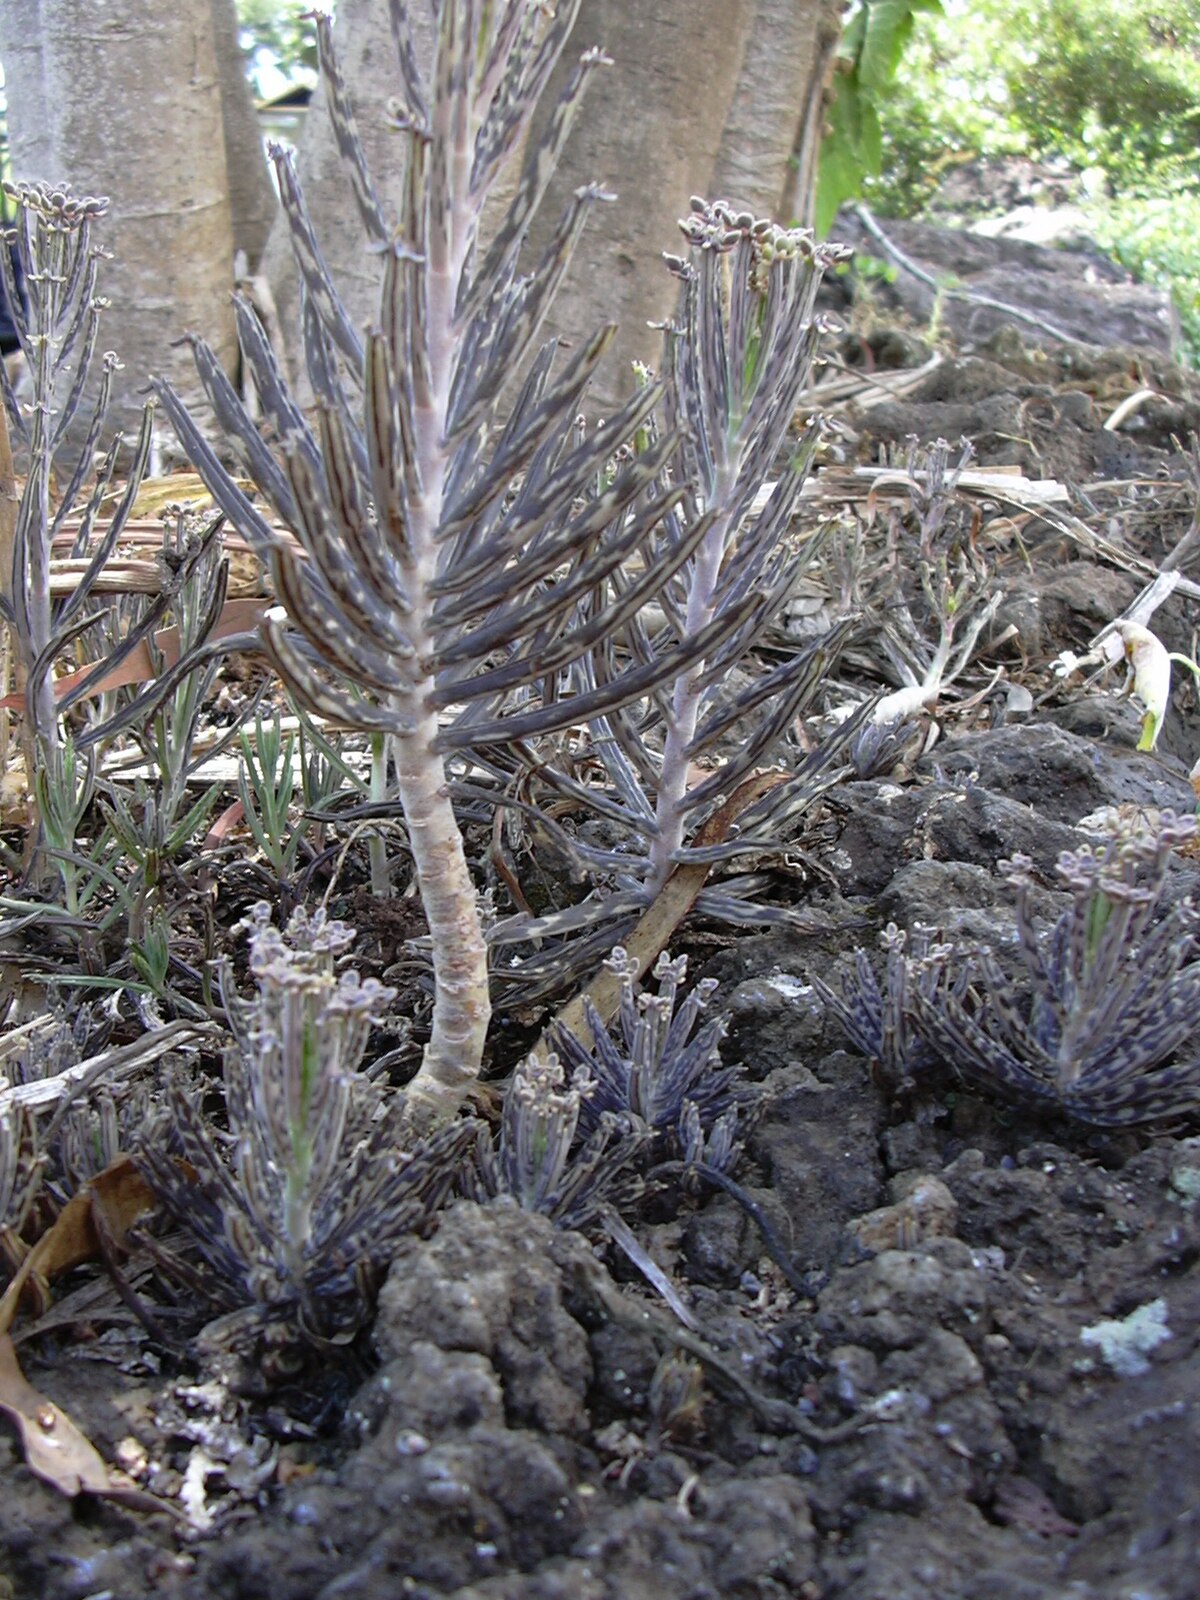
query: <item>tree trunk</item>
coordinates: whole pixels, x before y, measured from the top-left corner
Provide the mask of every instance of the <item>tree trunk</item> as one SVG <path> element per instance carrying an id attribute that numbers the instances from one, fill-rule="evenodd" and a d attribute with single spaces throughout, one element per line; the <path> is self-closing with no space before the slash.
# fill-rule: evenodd
<path id="1" fill-rule="evenodd" d="M 245 255 L 247 272 L 253 273 L 259 265 L 278 207 L 275 190 L 265 155 L 262 134 L 240 44 L 236 0 L 211 0 L 224 136 L 224 141 L 234 250 Z"/>
<path id="2" fill-rule="evenodd" d="M 231 368 L 237 351 L 228 294 L 232 282 L 232 238 L 212 10 L 208 5 L 180 5 L 177 0 L 128 0 L 106 6 L 91 0 L 5 0 L 0 9 L 0 58 L 5 66 L 12 166 L 17 178 L 67 183 L 76 192 L 108 196 L 113 203 L 101 237 L 114 259 L 103 266 L 99 286 L 111 304 L 101 325 L 101 346 L 116 350 L 125 367 L 116 377 L 109 423 L 130 435 L 136 427 L 148 374 L 168 373 L 184 394 L 198 393 L 190 351 L 171 347 L 189 328 L 202 332 Z"/>
<path id="3" fill-rule="evenodd" d="M 809 223 L 811 180 L 798 180 L 795 168 L 810 118 L 810 104 L 815 94 L 819 112 L 840 29 L 841 0 L 820 0 L 820 4 L 791 0 L 756 0 L 751 31 L 713 174 L 712 193 L 786 226 Z"/>
<path id="4" fill-rule="evenodd" d="M 370 253 L 344 165 L 335 145 L 322 82 L 312 97 L 298 149 L 299 175 L 323 254 L 354 326 L 361 332 L 378 317 L 384 257 Z M 356 114 L 357 127 L 385 217 L 393 218 L 399 213 L 404 179 L 400 136 L 387 126 L 386 103 L 401 91 L 387 5 L 378 0 L 340 0 L 333 33 L 339 61 Z M 262 272 L 270 280 L 285 352 L 302 349 L 299 321 L 299 292 L 286 217 L 280 212 L 273 226 L 262 262 Z M 414 27 L 420 30 L 418 59 L 426 70 L 432 60 L 433 32 L 426 0 L 411 0 L 408 10 Z M 300 401 L 309 399 L 303 359 L 287 361 L 288 373 Z"/>
<path id="5" fill-rule="evenodd" d="M 601 45 L 615 63 L 589 92 L 545 202 L 529 233 L 529 260 L 537 259 L 572 191 L 588 181 L 600 181 L 618 196 L 590 221 L 563 289 L 547 321 L 546 330 L 574 342 L 611 319 L 620 323 L 619 334 L 593 386 L 591 404 L 607 407 L 633 390 L 631 363 L 636 359 L 657 366 L 662 337 L 646 325 L 673 314 L 679 286 L 662 265 L 661 252 L 680 250 L 677 220 L 688 212 L 689 196 L 708 192 L 754 18 L 754 0 L 661 0 L 652 7 L 621 0 L 586 0 L 543 106 L 543 124 L 582 50 Z"/>
<path id="6" fill-rule="evenodd" d="M 782 216 L 807 227 L 814 226 L 819 156 L 838 58 L 843 8 L 839 0 L 834 0 L 817 21 L 811 50 L 805 65 L 803 92 L 800 98 L 800 116 L 794 152 L 791 158 L 781 208 Z"/>
<path id="7" fill-rule="evenodd" d="M 585 232 L 570 273 L 545 328 L 574 343 L 608 320 L 620 321 L 620 335 L 593 388 L 589 409 L 605 408 L 630 391 L 632 360 L 657 363 L 661 337 L 646 324 L 672 315 L 678 286 L 661 265 L 660 252 L 679 248 L 678 222 L 694 193 L 723 196 L 786 223 L 800 200 L 791 173 L 814 83 L 823 83 L 826 41 L 835 34 L 842 0 L 661 0 L 651 8 L 637 0 L 583 0 L 580 16 L 544 103 L 542 125 L 583 49 L 599 43 L 615 61 L 585 101 L 545 204 L 529 231 L 528 260 L 545 244 L 571 192 L 585 182 L 598 180 L 619 194 L 615 204 L 598 209 Z M 319 89 L 310 111 L 300 150 L 300 175 L 320 240 L 356 326 L 363 328 L 376 313 L 381 258 L 368 255 Z M 342 0 L 334 33 L 375 181 L 390 214 L 389 189 L 401 179 L 381 113 L 398 82 L 385 7 L 374 0 Z M 297 348 L 296 295 L 285 221 L 275 223 L 264 264 L 274 290 L 287 347 Z M 426 27 L 429 8 L 420 0 L 409 0 L 413 20 Z M 419 53 L 427 62 L 431 42 L 425 37 Z"/>

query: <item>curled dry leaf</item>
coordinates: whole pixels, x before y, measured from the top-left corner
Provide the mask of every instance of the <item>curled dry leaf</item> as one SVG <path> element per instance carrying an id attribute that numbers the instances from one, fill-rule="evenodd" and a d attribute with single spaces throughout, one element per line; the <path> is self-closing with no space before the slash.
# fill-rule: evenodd
<path id="1" fill-rule="evenodd" d="M 92 692 L 97 695 L 134 684 L 151 681 L 161 672 L 177 664 L 180 658 L 179 628 L 172 626 L 154 633 L 154 643 L 161 659 L 159 666 L 153 662 L 148 644 L 143 641 L 94 684 Z M 211 644 L 255 631 L 268 607 L 268 602 L 257 598 L 241 598 L 227 600 L 206 642 Z M 95 669 L 96 663 L 90 663 L 78 670 L 55 678 L 53 687 L 56 699 L 61 700 L 87 678 Z M 24 695 L 12 694 L 0 701 L 0 709 L 19 710 L 24 707 Z"/>
<path id="2" fill-rule="evenodd" d="M 29 1383 L 21 1371 L 11 1339 L 0 1334 L 0 1409 L 12 1420 L 20 1435 L 30 1470 L 69 1498 L 86 1491 L 138 1510 L 165 1512 L 182 1520 L 187 1520 L 181 1509 L 141 1489 L 118 1472 L 109 1468 L 92 1444 L 64 1412 Z"/>
<path id="3" fill-rule="evenodd" d="M 27 1286 L 35 1290 L 45 1310 L 45 1282 L 101 1254 L 96 1212 L 100 1212 L 104 1237 L 119 1246 L 124 1240 L 130 1227 L 157 1204 L 153 1193 L 129 1157 L 123 1155 L 74 1195 L 45 1234 L 33 1246 L 8 1285 L 0 1303 L 0 1334 L 6 1334 L 13 1322 L 20 1299 Z"/>
<path id="4" fill-rule="evenodd" d="M 66 1495 L 73 1496 L 82 1491 L 106 1495 L 114 1486 L 106 1465 L 94 1447 L 61 1410 L 28 1383 L 20 1369 L 11 1339 L 6 1335 L 0 1336 L 0 1407 L 18 1428 L 29 1467 L 41 1478 Z"/>
<path id="5" fill-rule="evenodd" d="M 129 1158 L 122 1156 L 77 1193 L 23 1261 L 0 1302 L 0 1405 L 20 1433 L 28 1465 L 37 1475 L 68 1497 L 86 1491 L 119 1501 L 136 1509 L 165 1511 L 179 1517 L 179 1508 L 161 1501 L 109 1469 L 97 1451 L 66 1414 L 30 1384 L 21 1371 L 9 1332 L 23 1291 L 31 1282 L 41 1285 L 100 1253 L 100 1229 L 107 1239 L 120 1245 L 131 1226 L 155 1204 L 153 1195 Z"/>

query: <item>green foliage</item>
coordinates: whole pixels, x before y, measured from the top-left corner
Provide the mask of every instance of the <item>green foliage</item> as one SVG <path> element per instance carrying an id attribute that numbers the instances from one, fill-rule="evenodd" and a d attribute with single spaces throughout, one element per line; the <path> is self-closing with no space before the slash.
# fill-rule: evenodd
<path id="1" fill-rule="evenodd" d="M 254 741 L 244 733 L 239 735 L 243 761 L 237 784 L 246 824 L 279 885 L 290 883 L 305 835 L 304 824 L 292 822 L 291 811 L 296 789 L 295 732 L 284 733 L 281 719 L 277 713 L 270 722 L 256 716 Z"/>
<path id="2" fill-rule="evenodd" d="M 941 0 L 855 0 L 841 38 L 835 96 L 829 108 L 818 168 L 815 214 L 817 233 L 825 236 L 842 201 L 859 193 L 865 176 L 880 173 L 883 150 L 879 108 L 888 95 L 903 54 L 913 32 L 915 13 L 941 11 Z"/>
<path id="3" fill-rule="evenodd" d="M 903 74 L 890 81 L 882 118 L 882 166 L 867 187 L 877 200 L 908 211 L 929 194 L 945 165 L 959 159 L 1020 153 L 1036 158 L 1062 157 L 1079 168 L 1097 168 L 1114 193 L 1192 179 L 1200 175 L 1200 17 L 1190 0 L 996 0 L 948 0 L 943 14 L 915 20 L 906 37 Z"/>
<path id="4" fill-rule="evenodd" d="M 250 62 L 249 71 L 260 94 L 267 96 L 280 91 L 269 80 L 282 78 L 288 86 L 315 85 L 317 74 L 317 44 L 311 6 L 304 0 L 237 0 L 241 40 Z"/>
<path id="5" fill-rule="evenodd" d="M 1188 0 L 975 0 L 947 0 L 943 15 L 917 18 L 906 34 L 903 72 L 891 78 L 882 106 L 879 166 L 862 183 L 867 198 L 887 214 L 912 215 L 927 204 L 950 166 L 976 158 L 1016 155 L 1064 162 L 1090 175 L 1089 225 L 1100 242 L 1137 276 L 1172 290 L 1190 350 L 1200 353 L 1200 11 Z"/>
<path id="6" fill-rule="evenodd" d="M 1011 57 L 1005 75 L 1014 118 L 1037 152 L 1057 151 L 1079 166 L 1101 166 L 1114 189 L 1125 189 L 1167 172 L 1182 172 L 1181 162 L 1197 173 L 1197 147 L 1200 140 L 1200 14 L 1184 0 L 1126 0 L 1120 4 L 1081 0 L 1027 0 L 1019 9 L 1023 47 Z"/>
<path id="7" fill-rule="evenodd" d="M 1166 194 L 1123 197 L 1093 207 L 1090 222 L 1098 242 L 1140 279 L 1169 289 L 1179 314 L 1183 338 L 1194 365 L 1200 363 L 1200 188 L 1193 192 L 1177 191 Z"/>

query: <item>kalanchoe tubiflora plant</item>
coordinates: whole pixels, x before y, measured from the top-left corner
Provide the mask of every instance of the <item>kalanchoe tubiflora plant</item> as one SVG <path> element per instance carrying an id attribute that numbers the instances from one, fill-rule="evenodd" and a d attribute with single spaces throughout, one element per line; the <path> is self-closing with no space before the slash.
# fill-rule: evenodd
<path id="1" fill-rule="evenodd" d="M 594 1043 L 589 1050 L 574 1033 L 560 1026 L 554 1030 L 554 1042 L 566 1066 L 588 1074 L 594 1085 L 579 1107 L 581 1127 L 588 1133 L 607 1115 L 627 1116 L 646 1126 L 655 1137 L 657 1158 L 704 1160 L 718 1167 L 732 1160 L 739 1110 L 749 1103 L 749 1094 L 738 1086 L 739 1068 L 722 1064 L 718 1045 L 728 1026 L 722 1015 L 700 1023 L 717 983 L 702 979 L 681 999 L 687 968 L 686 956 L 671 960 L 664 951 L 655 966 L 656 994 L 638 987 L 636 964 L 618 947 L 607 962 L 620 979 L 621 999 L 614 1030 L 610 1031 L 589 1001 L 584 1010 Z"/>
<path id="2" fill-rule="evenodd" d="M 808 980 L 858 1051 L 868 1058 L 884 1085 L 892 1089 L 911 1090 L 936 1063 L 939 1057 L 917 1028 L 912 1013 L 916 993 L 933 996 L 944 981 L 947 960 L 953 953 L 952 945 L 934 942 L 933 930 L 918 924 L 910 935 L 891 922 L 879 938 L 886 954 L 881 982 L 865 950 L 854 950 L 854 970 L 835 988 L 814 972 Z M 959 993 L 967 970 L 965 963 L 960 966 Z"/>
<path id="3" fill-rule="evenodd" d="M 227 1154 L 186 1086 L 174 1083 L 164 1113 L 148 1130 L 137 1155 L 148 1179 L 215 1275 L 218 1298 L 232 1309 L 238 1329 L 249 1327 L 274 1347 L 347 1336 L 367 1317 L 373 1283 L 402 1235 L 426 1223 L 450 1188 L 477 1128 L 471 1121 L 456 1121 L 412 1151 L 401 1145 L 395 1101 L 358 1071 L 372 1021 L 394 991 L 335 967 L 353 940 L 353 930 L 319 913 L 294 912 L 283 934 L 271 926 L 265 901 L 248 918 L 256 997 L 239 999 L 227 971 L 221 988 L 236 1042 L 226 1056 L 225 1089 L 230 1139 Z"/>
<path id="4" fill-rule="evenodd" d="M 304 292 L 304 347 L 317 410 L 311 425 L 291 395 L 249 305 L 237 307 L 243 352 L 284 460 L 269 450 L 205 344 L 195 340 L 197 363 L 219 422 L 279 516 L 298 535 L 306 560 L 283 547 L 227 474 L 168 384 L 158 392 L 220 506 L 269 561 L 291 626 L 268 625 L 267 648 L 288 685 L 313 708 L 386 738 L 429 930 L 435 982 L 432 1034 L 409 1096 L 414 1117 L 447 1116 L 479 1069 L 489 1015 L 488 954 L 446 777 L 454 752 L 520 747 L 518 762 L 542 760 L 530 742 L 569 728 L 591 727 L 617 798 L 574 784 L 584 803 L 632 827 L 638 845 L 625 855 L 624 905 L 644 905 L 660 888 L 695 825 L 764 753 L 818 680 L 829 650 L 816 650 L 725 707 L 714 688 L 772 614 L 797 571 L 785 535 L 816 438 L 810 434 L 744 539 L 737 534 L 784 438 L 814 353 L 814 289 L 827 252 L 805 236 L 700 204 L 686 227 L 696 262 L 673 264 L 687 282 L 687 330 L 674 339 L 665 382 L 650 382 L 600 428 L 577 422 L 587 381 L 611 340 L 610 328 L 584 338 L 562 362 L 537 336 L 590 206 L 606 196 L 594 185 L 575 192 L 543 256 L 522 272 L 517 258 L 588 80 L 606 59 L 595 49 L 582 55 L 486 241 L 482 220 L 505 167 L 526 143 L 537 104 L 575 21 L 579 2 L 436 0 L 432 70 L 421 72 L 409 28 L 409 0 L 392 0 L 402 98 L 391 112 L 407 161 L 405 202 L 394 224 L 382 214 L 324 23 L 317 26 L 333 118 L 370 245 L 386 263 L 378 321 L 360 337 L 328 277 L 289 156 L 274 152 Z M 734 767 L 688 792 L 690 771 L 737 719 L 771 703 L 761 729 Z M 640 615 L 653 599 L 668 625 L 653 632 Z M 635 701 L 641 712 L 610 728 L 605 720 Z M 663 738 L 643 737 L 647 719 L 661 723 Z"/>
<path id="5" fill-rule="evenodd" d="M 40 1143 L 35 1117 L 20 1106 L 0 1107 L 0 1268 L 7 1274 L 16 1271 L 28 1248 L 28 1242 L 22 1235 L 44 1180 L 47 1156 Z"/>
<path id="6" fill-rule="evenodd" d="M 693 199 L 691 215 L 681 223 L 689 255 L 666 260 L 682 284 L 680 317 L 666 333 L 667 411 L 680 437 L 669 474 L 687 490 L 656 531 L 654 559 L 663 564 L 691 528 L 706 524 L 703 540 L 677 576 L 665 580 L 660 600 L 668 620 L 664 638 L 691 646 L 691 658 L 670 683 L 661 755 L 654 757 L 627 717 L 599 749 L 648 853 L 646 888 L 655 893 L 675 865 L 696 855 L 687 847 L 701 823 L 757 764 L 770 756 L 782 735 L 810 698 L 848 632 L 847 624 L 732 697 L 724 690 L 729 674 L 777 616 L 820 541 L 811 537 L 800 547 L 791 535 L 793 517 L 822 430 L 815 420 L 789 451 L 764 501 L 762 493 L 787 441 L 800 393 L 810 382 L 823 324 L 814 307 L 824 268 L 849 252 L 816 242 L 806 230 L 781 228 L 723 204 Z M 714 754 L 740 717 L 756 717 L 756 731 L 729 760 L 714 763 Z M 664 650 L 663 635 L 651 641 L 635 616 L 629 625 L 630 642 L 639 654 Z M 740 818 L 741 841 L 727 853 L 755 849 L 755 812 Z M 704 633 L 720 620 L 734 623 L 710 649 L 701 648 Z M 822 751 L 797 782 L 828 772 L 831 752 Z M 690 776 L 695 763 L 717 766 L 701 783 Z"/>
<path id="7" fill-rule="evenodd" d="M 499 1139 L 482 1133 L 466 1186 L 474 1195 L 509 1194 L 527 1209 L 541 1211 L 564 1227 L 587 1228 L 609 1207 L 623 1206 L 641 1190 L 640 1172 L 666 1164 L 728 1173 L 739 1155 L 739 1118 L 752 1096 L 737 1084 L 739 1068 L 722 1064 L 718 1047 L 727 1025 L 719 1015 L 699 1025 L 717 984 L 703 979 L 681 1000 L 688 961 L 661 956 L 655 967 L 656 994 L 637 985 L 638 965 L 619 947 L 606 963 L 620 980 L 621 1000 L 615 1029 L 609 1030 L 590 1001 L 584 1003 L 591 1044 L 560 1024 L 552 1030 L 556 1049 L 533 1053 L 517 1067 L 507 1087 Z"/>
<path id="8" fill-rule="evenodd" d="M 1011 978 L 991 951 L 972 954 L 972 986 L 965 994 L 952 992 L 948 981 L 932 992 L 921 987 L 910 995 L 920 1031 L 952 1068 L 1014 1099 L 1045 1103 L 1087 1123 L 1112 1126 L 1139 1124 L 1200 1107 L 1200 1062 L 1194 1039 L 1200 1007 L 1200 962 L 1194 960 L 1196 915 L 1188 900 L 1173 905 L 1156 921 L 1172 847 L 1194 835 L 1195 820 L 1166 813 L 1126 825 L 1099 850 L 1086 846 L 1060 856 L 1059 868 L 1073 901 L 1045 938 L 1037 933 L 1030 907 L 1032 862 L 1021 856 L 1008 863 L 1017 895 L 1017 975 Z"/>
<path id="9" fill-rule="evenodd" d="M 95 1176 L 124 1146 L 121 1141 L 141 1119 L 145 1099 L 127 1085 L 79 1084 L 79 1069 L 87 1067 L 109 1034 L 109 1024 L 99 1022 L 91 1006 L 76 1006 L 69 1019 L 54 1010 L 8 1030 L 0 1047 L 0 1266 L 15 1271 L 39 1233 L 86 1181 Z M 36 1109 L 24 1101 L 21 1091 L 62 1077 L 68 1073 L 76 1080 L 69 1090 Z"/>
<path id="10" fill-rule="evenodd" d="M 594 961 L 626 929 L 680 865 L 727 862 L 777 849 L 787 824 L 840 775 L 841 753 L 862 722 L 865 711 L 799 760 L 789 779 L 738 805 L 736 823 L 713 839 L 706 828 L 759 765 L 774 758 L 789 728 L 809 705 L 852 630 L 848 620 L 776 667 L 731 690 L 738 666 L 769 629 L 821 544 L 820 535 L 796 538 L 792 520 L 823 429 L 812 420 L 799 440 L 787 444 L 798 396 L 809 382 L 823 324 L 814 305 L 823 270 L 843 252 L 735 209 L 696 198 L 682 226 L 689 253 L 666 260 L 681 283 L 679 314 L 665 331 L 663 368 L 668 383 L 660 412 L 678 439 L 660 480 L 684 490 L 651 531 L 642 557 L 663 578 L 650 616 L 634 609 L 578 663 L 588 689 L 611 682 L 625 658 L 651 665 L 682 662 L 658 687 L 589 721 L 587 755 L 604 776 L 581 784 L 551 764 L 537 766 L 537 780 L 600 815 L 611 840 L 601 845 L 559 836 L 586 874 L 615 883 L 618 891 L 556 917 L 509 919 L 489 932 L 496 946 L 592 927 L 590 935 L 566 948 L 552 947 L 501 974 L 506 982 L 539 999 L 559 969 L 592 950 Z M 699 892 L 697 910 L 736 922 L 782 920 L 781 909 L 752 903 L 753 882 L 734 881 Z M 606 595 L 623 596 L 631 579 L 617 567 L 607 579 Z M 699 530 L 704 536 L 676 572 L 675 555 Z M 658 448 L 658 412 L 644 436 Z"/>
<path id="11" fill-rule="evenodd" d="M 975 451 L 968 440 L 960 441 L 956 461 L 949 443 L 940 438 L 926 448 L 911 435 L 902 471 L 910 507 L 906 513 L 898 504 L 888 507 L 883 543 L 864 537 L 847 541 L 833 554 L 831 578 L 849 603 L 863 607 L 878 619 L 877 650 L 882 652 L 887 676 L 900 687 L 875 702 L 871 718 L 880 728 L 896 728 L 934 708 L 943 692 L 964 673 L 1004 598 L 974 541 L 976 510 L 956 491 Z M 855 757 L 859 769 L 871 754 L 869 743 L 861 743 Z"/>
<path id="12" fill-rule="evenodd" d="M 232 522 L 269 558 L 292 628 L 270 627 L 267 647 L 289 685 L 313 708 L 387 737 L 430 935 L 436 977 L 432 1034 L 410 1096 L 413 1115 L 446 1116 L 478 1071 L 490 1012 L 486 953 L 473 887 L 447 787 L 446 757 L 471 745 L 533 736 L 603 712 L 672 671 L 672 660 L 633 664 L 616 679 L 580 693 L 570 669 L 663 582 L 663 574 L 645 574 L 608 608 L 580 625 L 579 608 L 679 500 L 682 490 L 654 487 L 677 441 L 673 434 L 610 475 L 608 461 L 645 423 L 661 392 L 649 387 L 593 434 L 575 428 L 581 396 L 613 330 L 589 336 L 556 371 L 553 344 L 537 348 L 537 332 L 598 188 L 575 194 L 543 258 L 525 275 L 517 255 L 587 81 L 605 58 L 595 50 L 582 57 L 486 248 L 480 224 L 499 174 L 523 143 L 538 101 L 574 22 L 579 0 L 566 0 L 552 15 L 527 1 L 444 0 L 436 6 L 435 57 L 427 80 L 416 63 L 404 0 L 393 3 L 403 96 L 392 117 L 407 152 L 404 211 L 394 226 L 382 217 L 332 55 L 329 28 L 318 28 L 335 121 L 371 246 L 386 260 L 378 323 L 359 338 L 324 268 L 288 155 L 275 156 L 304 288 L 306 355 L 318 411 L 311 427 L 287 391 L 249 305 L 237 308 L 244 354 L 283 450 L 282 466 L 267 449 L 207 347 L 196 341 L 197 361 L 219 419 L 280 517 L 297 532 L 309 559 L 292 560 L 222 468 L 168 385 L 158 386 L 177 429 Z M 670 571 L 681 566 L 704 535 L 701 523 L 673 554 Z M 527 359 L 526 377 L 514 395 L 505 388 Z"/>
<path id="13" fill-rule="evenodd" d="M 47 184 L 7 184 L 5 188 L 16 209 L 16 226 L 6 243 L 16 248 L 26 288 L 20 293 L 9 249 L 0 250 L 0 264 L 20 343 L 28 367 L 29 401 L 21 406 L 4 377 L 6 407 L 15 445 L 28 452 L 28 473 L 18 510 L 12 550 L 4 553 L 10 564 L 3 574 L 3 614 L 14 636 L 36 751 L 52 782 L 59 778 L 61 740 L 52 677 L 56 657 L 79 630 L 91 589 L 116 541 L 136 491 L 140 470 L 132 474 L 126 501 L 93 551 L 92 542 L 101 502 L 111 487 L 117 452 L 111 451 L 93 493 L 83 505 L 82 525 L 71 554 L 93 556 L 88 572 L 70 599 L 55 606 L 50 589 L 51 545 L 80 506 L 101 432 L 115 356 L 106 353 L 101 363 L 100 382 L 80 447 L 71 448 L 67 437 L 80 415 L 93 371 L 102 303 L 95 293 L 99 252 L 91 240 L 94 225 L 107 209 L 107 200 L 75 196 Z M 134 463 L 140 469 L 149 448 L 149 416 L 147 412 Z M 52 507 L 51 483 L 56 476 L 65 482 L 56 512 Z"/>
<path id="14" fill-rule="evenodd" d="M 556 1053 L 533 1053 L 519 1064 L 506 1087 L 499 1139 L 483 1131 L 478 1139 L 474 1169 L 467 1169 L 466 1192 L 478 1198 L 505 1194 L 526 1209 L 546 1215 L 564 1228 L 587 1229 L 598 1219 L 604 1207 L 628 1204 L 642 1186 L 633 1165 L 650 1140 L 649 1130 L 608 1109 L 589 1119 L 590 1130 L 581 1130 L 581 1112 L 597 1091 L 587 1064 L 578 1066 L 569 1081 Z"/>
<path id="15" fill-rule="evenodd" d="M 129 892 L 134 904 L 128 932 L 131 942 L 140 938 L 144 924 L 162 894 L 164 879 L 210 816 L 221 793 L 221 784 L 212 784 L 197 797 L 190 789 L 199 767 L 221 753 L 236 738 L 236 723 L 197 754 L 196 747 L 201 738 L 204 704 L 216 682 L 221 663 L 219 654 L 205 647 L 227 592 L 228 565 L 220 536 L 222 517 L 201 517 L 177 507 L 164 510 L 161 569 L 176 575 L 172 600 L 174 658 L 191 664 L 190 670 L 172 673 L 173 688 L 150 704 L 140 694 L 110 719 L 114 731 L 127 730 L 145 755 L 150 782 L 137 784 L 131 804 L 116 784 L 109 785 L 105 818 L 135 870 Z M 171 671 L 173 663 L 154 635 L 145 641 L 158 678 Z"/>
<path id="16" fill-rule="evenodd" d="M 103 658 L 64 693 L 55 693 L 54 669 L 76 640 L 84 639 L 93 661 L 102 608 L 96 585 L 132 511 L 150 451 L 152 412 L 148 406 L 129 458 L 121 462 L 122 439 L 115 439 L 95 472 L 92 460 L 101 439 L 115 354 L 95 359 L 103 301 L 96 295 L 98 250 L 92 232 L 107 210 L 108 200 L 78 196 L 46 184 L 6 184 L 17 222 L 0 249 L 0 267 L 28 372 L 29 399 L 18 401 L 1 366 L 0 383 L 14 447 L 27 466 L 10 547 L 0 550 L 0 615 L 10 629 L 25 708 L 22 741 L 28 780 L 36 802 L 41 848 L 60 869 L 67 911 L 78 909 L 78 865 L 72 859 L 80 821 L 95 790 L 90 748 L 151 711 L 187 674 L 193 662 L 181 659 L 116 715 L 94 718 L 72 737 L 63 732 L 62 716 L 94 693 L 96 685 L 152 633 L 212 544 L 197 540 L 163 582 L 161 593 L 114 637 L 103 638 Z M 57 601 L 51 593 L 51 552 L 56 541 L 65 541 L 67 554 L 87 563 L 71 594 Z M 210 584 L 201 636 L 211 628 L 225 595 L 222 586 Z M 118 463 L 126 476 L 113 509 L 101 515 L 113 496 Z M 8 244 L 19 258 L 25 288 L 19 292 Z"/>

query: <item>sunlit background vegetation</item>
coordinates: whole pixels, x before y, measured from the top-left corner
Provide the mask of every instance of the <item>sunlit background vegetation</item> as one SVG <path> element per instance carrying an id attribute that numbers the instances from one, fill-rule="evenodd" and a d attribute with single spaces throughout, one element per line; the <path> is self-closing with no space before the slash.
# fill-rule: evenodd
<path id="1" fill-rule="evenodd" d="M 1091 233 L 1137 277 L 1172 290 L 1193 363 L 1200 363 L 1200 9 L 1195 0 L 945 0 L 943 15 L 917 14 L 894 79 L 879 110 L 881 136 L 878 173 L 864 182 L 865 197 L 883 215 L 915 216 L 929 206 L 950 167 L 981 157 L 1026 156 L 1078 175 L 1078 200 Z"/>

